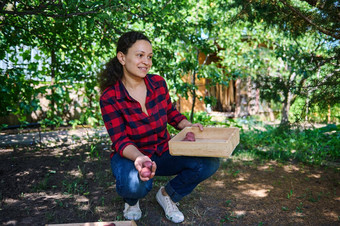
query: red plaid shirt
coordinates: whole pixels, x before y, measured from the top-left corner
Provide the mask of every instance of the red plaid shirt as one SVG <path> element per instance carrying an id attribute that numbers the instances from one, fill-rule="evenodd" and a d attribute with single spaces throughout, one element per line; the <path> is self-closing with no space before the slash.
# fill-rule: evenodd
<path id="1" fill-rule="evenodd" d="M 127 145 L 134 145 L 144 154 L 150 157 L 155 153 L 159 155 L 168 150 L 168 143 L 170 136 L 167 130 L 167 123 L 177 128 L 178 123 L 187 118 L 176 110 L 171 101 L 165 80 L 161 76 L 155 75 L 147 75 L 144 79 L 147 89 L 147 95 L 145 105 L 149 116 L 143 112 L 139 103 L 130 96 L 120 80 L 113 86 L 106 88 L 100 98 L 100 104 L 102 115 L 106 128 L 111 139 L 113 152 L 111 158 L 114 153 L 118 153 L 123 156 L 122 152 Z"/>

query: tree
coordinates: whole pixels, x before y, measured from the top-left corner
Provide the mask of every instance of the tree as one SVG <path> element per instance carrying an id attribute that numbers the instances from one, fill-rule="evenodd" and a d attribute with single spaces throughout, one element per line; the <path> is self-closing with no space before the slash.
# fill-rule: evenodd
<path id="1" fill-rule="evenodd" d="M 305 98 L 309 105 L 325 102 L 327 106 L 338 103 L 335 99 L 339 99 L 339 61 L 340 57 L 339 42 L 339 1 L 286 1 L 282 0 L 274 1 L 260 1 L 235 1 L 230 4 L 220 5 L 225 9 L 234 7 L 239 9 L 232 20 L 234 24 L 239 24 L 239 18 L 245 19 L 246 23 L 240 32 L 246 41 L 242 47 L 237 49 L 237 55 L 243 57 L 230 56 L 231 51 L 226 50 L 220 54 L 226 67 L 233 73 L 252 75 L 260 87 L 262 98 L 282 102 L 281 123 L 286 124 L 289 119 L 289 109 L 297 97 Z M 240 46 L 240 38 L 237 38 L 237 46 Z M 226 40 L 223 46 L 228 46 Z"/>
<path id="2" fill-rule="evenodd" d="M 50 101 L 50 110 L 45 113 L 46 123 L 55 124 L 62 122 L 64 114 L 69 111 L 68 107 L 73 104 L 70 95 L 70 91 L 84 89 L 86 94 L 81 94 L 90 105 L 82 108 L 81 115 L 85 115 L 83 123 L 87 123 L 86 120 L 94 117 L 99 118 L 100 113 L 97 101 L 99 93 L 95 90 L 97 73 L 104 63 L 114 55 L 115 43 L 119 35 L 128 30 L 134 29 L 147 30 L 147 34 L 164 40 L 168 32 L 183 18 L 172 16 L 172 12 L 187 6 L 181 1 L 165 2 L 147 1 L 142 3 L 135 1 L 84 1 L 80 2 L 76 0 L 64 1 L 6 1 L 1 3 L 0 8 L 1 17 L 0 24 L 1 29 L 0 33 L 1 47 L 0 59 L 8 65 L 1 72 L 1 77 L 5 79 L 10 75 L 11 81 L 24 80 L 28 82 L 23 86 L 17 94 L 23 97 L 22 104 L 12 103 L 8 109 L 2 101 L 3 114 L 13 113 L 20 115 L 22 105 L 35 106 L 34 111 L 39 109 L 40 105 L 33 105 L 32 102 L 39 93 L 46 96 Z M 34 80 L 44 85 L 39 89 L 34 89 L 33 95 L 25 100 L 26 96 L 21 94 L 34 85 Z M 4 99 L 9 95 L 13 95 L 14 89 L 5 89 L 8 91 Z M 19 74 L 10 73 L 20 69 L 23 73 Z M 35 55 L 31 55 L 32 49 L 36 50 Z M 156 49 L 161 57 L 163 52 Z M 169 29 L 163 28 L 169 24 Z M 2 85 L 9 86 L 8 82 Z"/>
<path id="3" fill-rule="evenodd" d="M 242 1 L 244 0 L 235 0 L 232 6 L 235 7 L 241 7 L 240 13 L 236 16 L 240 18 L 244 18 L 252 22 L 258 22 L 262 20 L 266 22 L 269 25 L 277 26 L 280 30 L 287 31 L 293 34 L 302 34 L 308 31 L 318 31 L 326 35 L 338 40 L 340 39 L 340 29 L 339 24 L 340 20 L 339 7 L 339 0 L 272 0 L 274 1 L 258 0 L 254 1 L 250 0 Z"/>
<path id="4" fill-rule="evenodd" d="M 110 37 L 102 37 L 106 35 L 102 29 L 98 29 L 96 17 L 107 5 L 99 5 L 95 2 L 89 1 L 82 2 L 76 1 L 70 1 L 66 2 L 58 1 L 47 2 L 43 1 L 7 1 L 2 3 L 0 12 L 2 16 L 1 23 L 1 47 L 3 47 L 0 55 L 3 60 L 9 57 L 7 70 L 2 71 L 2 76 L 9 76 L 16 81 L 19 75 L 11 73 L 12 69 L 23 69 L 25 78 L 29 83 L 33 84 L 38 82 L 45 85 L 35 90 L 34 97 L 40 93 L 50 100 L 50 110 L 45 112 L 47 119 L 47 124 L 58 124 L 62 116 L 69 111 L 70 99 L 70 93 L 72 89 L 79 89 L 75 86 L 83 81 L 96 83 L 94 66 L 99 63 L 101 57 L 96 57 L 95 53 L 105 56 L 104 51 L 111 47 L 108 40 Z M 32 100 L 26 100 L 24 95 L 22 101 L 11 109 L 7 113 L 11 112 L 15 114 L 20 114 L 22 106 L 32 106 L 33 97 L 26 97 Z M 20 88 L 22 92 L 32 87 L 29 84 Z M 105 14 L 100 22 L 105 26 Z M 39 105 L 35 105 L 35 110 L 41 109 Z M 17 48 L 22 49 L 18 51 L 12 51 Z M 101 40 L 101 48 L 98 47 Z M 32 56 L 32 50 L 36 50 Z M 46 93 L 51 90 L 50 94 Z M 21 95 L 20 91 L 17 95 Z"/>

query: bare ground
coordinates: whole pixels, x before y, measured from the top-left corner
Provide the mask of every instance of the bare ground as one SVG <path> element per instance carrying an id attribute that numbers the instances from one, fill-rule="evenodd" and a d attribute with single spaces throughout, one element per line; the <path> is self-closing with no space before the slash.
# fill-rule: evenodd
<path id="1" fill-rule="evenodd" d="M 109 160 L 109 150 L 104 138 L 96 138 L 88 140 L 81 138 L 71 141 L 66 138 L 41 145 L 30 145 L 11 147 L 0 147 L 0 225 L 43 225 L 48 224 L 122 220 L 123 201 L 116 193 L 113 179 L 110 171 Z M 280 163 L 273 161 L 261 161 L 231 159 L 221 159 L 222 163 L 220 168 L 215 175 L 198 186 L 193 193 L 182 200 L 179 207 L 185 215 L 185 220 L 181 225 L 340 225 L 340 175 L 338 167 L 325 167 L 311 166 L 295 163 Z M 155 195 L 160 186 L 165 184 L 169 177 L 160 177 L 155 179 L 154 187 L 148 196 L 140 201 L 143 217 L 135 223 L 139 225 L 174 225 L 166 219 L 162 210 L 155 199 Z"/>

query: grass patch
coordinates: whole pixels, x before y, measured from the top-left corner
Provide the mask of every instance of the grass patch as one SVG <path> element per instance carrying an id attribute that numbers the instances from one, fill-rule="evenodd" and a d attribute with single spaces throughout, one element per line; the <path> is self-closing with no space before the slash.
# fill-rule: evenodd
<path id="1" fill-rule="evenodd" d="M 328 125 L 318 129 L 306 129 L 286 127 L 281 127 L 265 126 L 263 130 L 255 128 L 251 128 L 247 130 L 242 129 L 240 135 L 240 143 L 233 153 L 236 158 L 255 159 L 262 159 L 266 160 L 270 159 L 284 162 L 292 160 L 309 164 L 318 165 L 326 164 L 329 162 L 337 162 L 340 158 L 340 126 Z"/>

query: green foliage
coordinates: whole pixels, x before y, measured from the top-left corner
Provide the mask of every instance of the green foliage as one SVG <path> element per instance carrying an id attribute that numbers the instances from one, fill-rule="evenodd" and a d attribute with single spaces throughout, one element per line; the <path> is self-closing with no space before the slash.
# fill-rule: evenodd
<path id="1" fill-rule="evenodd" d="M 90 158 L 98 158 L 100 159 L 99 151 L 100 151 L 95 145 L 91 144 L 90 149 L 90 150 L 89 154 Z"/>
<path id="2" fill-rule="evenodd" d="M 338 23 L 338 6 L 339 2 L 336 0 L 328 0 L 306 1 L 298 0 L 282 1 L 277 1 L 259 0 L 255 1 L 247 0 L 235 0 L 232 5 L 240 8 L 240 12 L 237 16 L 245 20 L 255 23 L 259 21 L 264 21 L 270 26 L 278 26 L 279 29 L 292 34 L 293 35 L 301 35 L 308 31 L 316 31 L 321 32 L 339 40 L 340 38 Z"/>
<path id="3" fill-rule="evenodd" d="M 324 102 L 319 102 L 316 104 L 312 104 L 312 102 L 308 108 L 308 106 L 309 100 L 308 102 L 306 98 L 297 98 L 297 99 L 292 106 L 290 110 L 290 121 L 293 123 L 300 123 L 306 121 L 306 120 L 311 123 L 328 123 L 329 121 L 339 123 L 340 121 L 340 105 L 338 104 L 331 105 L 325 106 L 319 106 L 324 104 Z"/>
<path id="4" fill-rule="evenodd" d="M 300 162 L 320 165 L 325 163 L 339 160 L 340 154 L 340 127 L 330 124 L 326 126 L 318 129 L 302 129 L 298 128 L 294 129 L 285 127 L 278 127 L 266 126 L 264 131 L 254 128 L 250 130 L 243 130 L 240 135 L 240 144 L 233 154 L 238 155 L 249 152 L 252 153 L 259 158 L 269 159 L 273 159 L 281 161 L 288 161 L 295 160 Z"/>
<path id="5" fill-rule="evenodd" d="M 205 112 L 196 112 L 194 116 L 192 124 L 193 123 L 201 123 L 204 127 L 209 126 L 228 127 L 232 126 L 236 127 L 240 127 L 239 126 L 235 120 L 231 119 L 227 119 L 223 122 L 217 121 L 212 120 L 212 116 L 209 115 Z M 178 134 L 176 133 L 180 132 L 173 127 L 169 125 L 168 126 L 167 128 L 170 134 L 173 135 Z M 190 112 L 186 112 L 182 114 L 188 118 L 189 118 L 190 114 Z"/>
<path id="6" fill-rule="evenodd" d="M 36 82 L 25 78 L 24 70 L 20 69 L 12 69 L 5 72 L 1 71 L 0 78 L 0 88 L 1 86 L 0 95 L 0 105 L 1 107 L 0 116 L 5 116 L 10 113 L 19 116 L 19 121 L 24 122 L 26 121 L 26 116 L 32 112 L 39 109 L 37 97 L 38 93 L 35 91 L 37 91 L 33 86 L 38 84 Z M 39 92 L 44 92 L 44 90 L 38 88 Z"/>
<path id="7" fill-rule="evenodd" d="M 265 1 L 246 1 L 232 0 L 228 1 L 192 0 L 154 1 L 81 1 L 75 0 L 54 2 L 21 0 L 14 3 L 6 1 L 1 5 L 0 60 L 6 66 L 0 70 L 0 116 L 17 115 L 21 122 L 25 122 L 30 114 L 38 114 L 42 124 L 53 127 L 65 124 L 88 124 L 93 126 L 102 124 L 98 100 L 100 94 L 97 88 L 96 74 L 101 68 L 115 53 L 115 42 L 122 33 L 132 29 L 144 31 L 153 41 L 154 60 L 152 72 L 162 75 L 167 80 L 172 98 L 176 101 L 179 97 L 193 98 L 192 112 L 189 118 L 192 120 L 195 100 L 203 98 L 197 94 L 197 82 L 201 79 L 208 79 L 207 88 L 217 84 L 228 85 L 230 80 L 252 76 L 261 89 L 261 98 L 279 103 L 294 104 L 295 99 L 299 97 L 308 103 L 307 108 L 319 108 L 319 112 L 323 112 L 330 106 L 337 104 L 340 96 L 339 90 L 339 34 L 336 26 L 337 16 L 337 1 Z M 199 63 L 199 53 L 218 58 L 218 63 L 207 62 L 208 57 Z M 38 101 L 42 96 L 49 101 L 48 109 L 43 108 Z M 213 106 L 216 102 L 216 97 L 208 95 L 204 102 Z M 288 108 L 281 108 L 287 112 L 282 112 L 283 117 L 288 114 Z M 303 16 L 307 16 L 313 23 L 307 21 Z M 76 100 L 81 100 L 85 105 L 80 105 Z M 71 115 L 75 108 L 77 115 Z"/>

